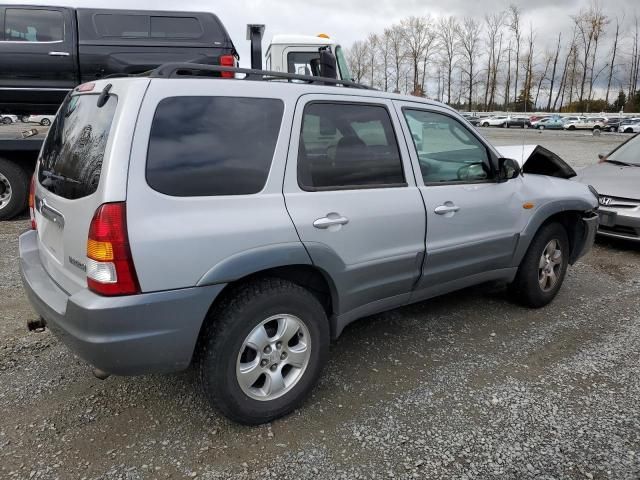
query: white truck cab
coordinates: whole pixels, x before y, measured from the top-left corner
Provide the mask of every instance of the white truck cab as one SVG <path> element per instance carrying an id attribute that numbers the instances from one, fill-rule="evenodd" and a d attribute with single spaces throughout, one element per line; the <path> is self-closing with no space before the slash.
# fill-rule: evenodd
<path id="1" fill-rule="evenodd" d="M 311 60 L 319 58 L 319 49 L 328 47 L 336 58 L 338 79 L 350 81 L 352 80 L 341 45 L 324 33 L 316 36 L 305 35 L 279 34 L 273 36 L 272 40 L 267 49 L 265 66 L 267 70 L 303 75 L 312 75 Z"/>

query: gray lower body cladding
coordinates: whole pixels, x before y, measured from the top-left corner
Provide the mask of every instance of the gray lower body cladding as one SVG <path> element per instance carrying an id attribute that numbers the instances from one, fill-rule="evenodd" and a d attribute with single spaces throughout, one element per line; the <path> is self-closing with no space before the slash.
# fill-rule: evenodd
<path id="1" fill-rule="evenodd" d="M 36 231 L 30 231 L 21 235 L 19 244 L 21 274 L 26 293 L 36 312 L 46 320 L 48 326 L 71 350 L 88 363 L 108 373 L 120 375 L 132 375 L 178 371 L 187 368 L 191 361 L 202 323 L 212 303 L 223 288 L 223 284 L 118 297 L 103 297 L 86 290 L 70 295 L 60 288 L 49 276 L 42 265 L 38 252 Z"/>

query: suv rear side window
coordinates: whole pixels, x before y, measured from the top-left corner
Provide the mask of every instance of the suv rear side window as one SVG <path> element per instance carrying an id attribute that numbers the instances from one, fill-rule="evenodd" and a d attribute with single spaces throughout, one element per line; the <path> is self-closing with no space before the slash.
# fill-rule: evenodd
<path id="1" fill-rule="evenodd" d="M 18 9 L 8 8 L 5 13 L 5 41 L 12 41 L 35 42 L 55 42 L 64 40 L 64 20 L 61 11 L 36 9 Z"/>
<path id="2" fill-rule="evenodd" d="M 278 138 L 284 107 L 281 100 L 261 98 L 219 97 L 200 97 L 173 97 L 162 100 L 156 110 L 151 130 L 146 167 L 147 182 L 155 191 L 174 196 L 206 196 L 255 194 L 263 189 L 267 179 Z"/>
<path id="3" fill-rule="evenodd" d="M 317 102 L 305 106 L 298 156 L 298 176 L 300 187 L 309 190 L 324 190 L 375 187 L 406 186 L 405 179 L 395 133 L 387 109 L 383 106 L 362 104 L 332 103 Z"/>
<path id="4" fill-rule="evenodd" d="M 79 199 L 95 192 L 99 182 L 104 154 L 117 104 L 116 95 L 110 95 L 105 105 L 101 109 L 97 107 L 98 95 L 75 95 L 66 98 L 51 127 L 43 147 L 38 174 L 39 183 L 45 188 L 56 195 L 69 199 Z"/>

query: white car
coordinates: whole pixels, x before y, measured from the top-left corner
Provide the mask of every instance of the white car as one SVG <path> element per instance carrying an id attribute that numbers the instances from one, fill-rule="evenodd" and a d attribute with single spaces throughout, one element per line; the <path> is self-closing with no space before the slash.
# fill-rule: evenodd
<path id="1" fill-rule="evenodd" d="M 50 126 L 53 121 L 55 117 L 55 115 L 30 115 L 27 119 L 28 124 L 29 123 L 37 123 L 43 126 Z"/>
<path id="2" fill-rule="evenodd" d="M 621 124 L 617 131 L 620 133 L 640 133 L 640 120 L 638 120 L 634 123 L 627 123 Z"/>
<path id="3" fill-rule="evenodd" d="M 608 119 L 604 117 L 581 117 L 580 119 L 566 122 L 565 123 L 563 128 L 566 130 L 575 130 L 579 129 L 588 130 L 598 130 L 603 129 Z"/>
<path id="4" fill-rule="evenodd" d="M 18 121 L 18 117 L 14 115 L 6 114 L 0 114 L 0 123 L 6 125 L 14 123 Z"/>
<path id="5" fill-rule="evenodd" d="M 482 120 L 480 124 L 482 127 L 499 126 L 504 126 L 509 118 L 508 116 L 493 116 L 495 117 L 490 117 Z"/>

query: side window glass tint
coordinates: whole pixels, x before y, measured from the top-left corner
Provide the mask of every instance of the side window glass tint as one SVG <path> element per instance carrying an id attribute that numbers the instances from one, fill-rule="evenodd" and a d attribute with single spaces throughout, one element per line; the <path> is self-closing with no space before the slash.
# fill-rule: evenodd
<path id="1" fill-rule="evenodd" d="M 284 108 L 283 102 L 278 99 L 258 98 L 193 96 L 189 97 L 168 97 L 160 102 L 154 115 L 149 142 L 146 169 L 147 182 L 155 190 L 168 195 L 182 196 L 248 195 L 256 193 L 263 189 L 267 180 L 278 139 Z"/>
<path id="2" fill-rule="evenodd" d="M 203 32 L 199 20 L 193 17 L 175 17 L 153 16 L 151 19 L 151 37 L 162 39 L 193 39 L 200 38 Z"/>
<path id="3" fill-rule="evenodd" d="M 425 184 L 435 184 L 445 182 L 468 182 L 488 180 L 492 177 L 487 148 L 458 121 L 446 115 L 420 110 L 404 109 L 403 112 L 411 133 L 414 145 L 416 150 L 423 179 Z"/>
<path id="4" fill-rule="evenodd" d="M 146 38 L 150 36 L 150 17 L 146 15 L 105 14 L 96 14 L 94 20 L 99 34 L 104 37 Z"/>
<path id="5" fill-rule="evenodd" d="M 364 187 L 405 186 L 405 180 L 398 145 L 387 109 L 381 106 L 333 103 L 311 103 L 305 107 L 298 156 L 298 175 L 300 187 L 307 189 L 343 189 Z"/>
<path id="6" fill-rule="evenodd" d="M 37 42 L 52 42 L 64 40 L 64 20 L 61 11 L 33 9 L 16 9 L 8 8 L 5 13 L 5 40 L 10 41 Z"/>

